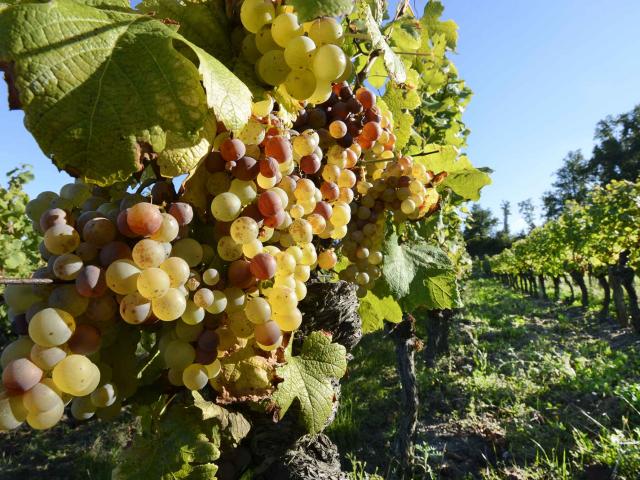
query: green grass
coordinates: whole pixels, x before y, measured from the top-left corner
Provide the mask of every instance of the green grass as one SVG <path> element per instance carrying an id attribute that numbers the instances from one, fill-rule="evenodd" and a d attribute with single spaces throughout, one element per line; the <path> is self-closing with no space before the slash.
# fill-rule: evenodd
<path id="1" fill-rule="evenodd" d="M 637 335 L 600 323 L 589 313 L 585 314 L 575 307 L 530 300 L 489 280 L 474 280 L 466 293 L 466 310 L 454 326 L 450 357 L 440 359 L 434 369 L 427 368 L 419 352 L 416 356 L 421 405 L 417 440 L 415 478 L 449 478 L 579 479 L 601 472 L 611 475 L 615 470 L 618 479 L 637 479 L 640 466 L 640 351 Z M 391 341 L 380 332 L 364 338 L 354 353 L 355 360 L 349 364 L 349 374 L 343 385 L 343 402 L 329 433 L 343 451 L 354 455 L 367 465 L 367 471 L 390 472 L 394 466 L 390 450 L 400 407 L 398 401 L 399 384 L 394 369 L 394 355 Z"/>

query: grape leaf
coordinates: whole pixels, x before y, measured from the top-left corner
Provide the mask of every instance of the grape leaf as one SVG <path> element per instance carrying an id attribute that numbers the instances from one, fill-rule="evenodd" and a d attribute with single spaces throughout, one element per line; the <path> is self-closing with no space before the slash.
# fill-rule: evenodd
<path id="1" fill-rule="evenodd" d="M 167 18 L 179 22 L 178 33 L 191 42 L 227 64 L 232 58 L 231 31 L 224 7 L 223 2 L 216 0 L 206 2 L 165 0 L 145 0 L 136 7 L 142 12 L 155 14 L 156 18 Z"/>
<path id="2" fill-rule="evenodd" d="M 251 424 L 242 414 L 230 411 L 213 402 L 205 400 L 200 393 L 196 391 L 192 391 L 192 395 L 194 400 L 194 406 L 200 410 L 202 414 L 202 420 L 205 421 L 212 419 L 216 419 L 220 424 L 221 429 L 229 434 L 235 445 L 239 444 L 241 440 L 247 436 L 251 428 Z"/>
<path id="3" fill-rule="evenodd" d="M 447 47 L 455 50 L 457 43 L 458 35 L 457 30 L 458 28 L 456 23 L 453 20 L 441 21 L 440 17 L 444 11 L 444 7 L 440 1 L 430 0 L 425 7 L 423 16 L 420 21 L 427 31 L 429 36 L 432 37 L 439 35 L 443 35 L 446 41 Z"/>
<path id="4" fill-rule="evenodd" d="M 336 16 L 348 15 L 353 9 L 353 2 L 349 0 L 289 0 L 288 4 L 292 5 L 296 10 L 298 17 L 301 22 L 307 22 L 316 18 L 325 16 L 338 17 Z"/>
<path id="5" fill-rule="evenodd" d="M 397 83 L 403 83 L 406 79 L 406 73 L 404 65 L 399 56 L 394 53 L 380 30 L 379 26 L 372 14 L 371 9 L 368 3 L 361 0 L 358 4 L 358 15 L 364 20 L 364 24 L 367 32 L 370 37 L 373 48 L 381 51 L 385 66 L 391 79 Z"/>
<path id="6" fill-rule="evenodd" d="M 192 171 L 198 164 L 200 160 L 206 156 L 209 152 L 217 131 L 217 122 L 214 114 L 210 111 L 207 118 L 199 140 L 196 144 L 174 132 L 167 132 L 166 148 L 158 155 L 157 161 L 162 175 L 166 177 L 175 177 L 187 172 Z"/>
<path id="7" fill-rule="evenodd" d="M 156 422 L 154 431 L 146 431 L 134 438 L 132 445 L 121 452 L 116 466 L 112 473 L 112 480 L 136 480 L 144 478 L 150 478 L 166 480 L 204 478 L 215 478 L 217 467 L 214 462 L 220 457 L 219 444 L 219 437 L 215 423 L 210 421 L 204 421 L 197 408 L 174 404 L 168 408 L 166 413 Z"/>
<path id="8" fill-rule="evenodd" d="M 450 188 L 458 195 L 464 199 L 476 201 L 480 199 L 480 190 L 485 186 L 491 184 L 491 178 L 487 173 L 474 167 L 465 155 L 458 157 L 458 150 L 453 146 L 448 145 L 442 146 L 431 144 L 425 145 L 425 152 L 438 152 L 432 154 L 414 158 L 428 169 L 436 173 L 445 171 L 449 174 L 442 185 Z"/>
<path id="9" fill-rule="evenodd" d="M 247 120 L 251 105 L 250 91 L 218 61 L 182 37 L 172 28 L 147 16 L 95 8 L 69 0 L 56 0 L 46 3 L 18 4 L 0 11 L 0 64 L 10 65 L 15 74 L 13 85 L 19 93 L 21 106 L 25 112 L 25 123 L 43 150 L 61 168 L 88 181 L 107 184 L 126 179 L 141 168 L 141 151 L 163 152 L 169 131 L 194 145 L 201 141 L 201 133 L 207 118 L 207 104 L 214 109 L 219 120 L 233 130 Z M 174 41 L 188 45 L 198 57 L 199 67 L 174 47 Z"/>
<path id="10" fill-rule="evenodd" d="M 374 292 L 378 297 L 390 296 L 397 300 L 403 311 L 410 313 L 423 306 L 432 309 L 454 308 L 455 304 L 457 287 L 452 262 L 443 250 L 422 240 L 400 243 L 398 235 L 393 231 L 385 240 L 382 251 L 385 259 L 382 269 L 383 275 L 376 285 Z"/>
<path id="11" fill-rule="evenodd" d="M 330 342 L 332 338 L 321 332 L 312 332 L 304 341 L 300 355 L 287 357 L 287 363 L 277 369 L 278 375 L 284 379 L 278 386 L 272 397 L 273 402 L 279 409 L 279 415 L 281 419 L 296 398 L 300 403 L 303 423 L 309 432 L 318 432 L 323 429 L 327 420 L 331 413 L 334 396 L 334 392 L 331 382 L 331 378 L 341 378 L 346 370 L 346 351 L 344 346 Z"/>
<path id="12" fill-rule="evenodd" d="M 359 313 L 362 320 L 362 327 L 363 333 L 370 333 L 382 329 L 385 320 L 395 323 L 402 321 L 402 311 L 399 304 L 390 296 L 380 298 L 370 291 L 368 291 L 365 297 L 360 300 Z"/>

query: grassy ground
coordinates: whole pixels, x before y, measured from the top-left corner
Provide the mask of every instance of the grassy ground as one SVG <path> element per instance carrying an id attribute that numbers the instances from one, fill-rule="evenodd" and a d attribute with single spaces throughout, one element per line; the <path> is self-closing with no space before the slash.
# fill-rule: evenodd
<path id="1" fill-rule="evenodd" d="M 492 281 L 478 279 L 470 284 L 466 299 L 467 307 L 462 318 L 455 322 L 451 356 L 441 359 L 434 369 L 427 369 L 421 355 L 417 354 L 417 371 L 421 401 L 416 453 L 418 467 L 413 478 L 512 479 L 640 479 L 640 341 L 637 336 L 610 323 L 601 323 L 576 308 L 526 299 Z M 349 364 L 348 378 L 343 383 L 343 401 L 336 421 L 330 428 L 330 435 L 349 456 L 345 461 L 346 466 L 353 469 L 353 478 L 364 478 L 368 471 L 386 477 L 393 466 L 391 451 L 394 429 L 400 414 L 392 343 L 380 333 L 365 337 L 354 353 L 356 359 Z"/>

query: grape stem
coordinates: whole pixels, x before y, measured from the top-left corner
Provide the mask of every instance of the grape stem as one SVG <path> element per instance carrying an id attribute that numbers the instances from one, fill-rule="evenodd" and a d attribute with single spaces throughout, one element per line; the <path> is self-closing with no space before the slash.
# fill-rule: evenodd
<path id="1" fill-rule="evenodd" d="M 159 356 L 160 352 L 159 348 L 156 346 L 150 353 L 149 357 L 145 363 L 138 372 L 137 377 L 139 379 L 140 379 L 146 369 L 152 364 L 155 359 Z"/>
<path id="2" fill-rule="evenodd" d="M 419 157 L 431 155 L 436 154 L 441 152 L 438 150 L 432 150 L 434 151 L 423 152 L 416 154 L 410 155 L 413 157 Z"/>
<path id="3" fill-rule="evenodd" d="M 66 283 L 50 279 L 20 278 L 10 278 L 0 277 L 0 285 L 46 285 Z"/>

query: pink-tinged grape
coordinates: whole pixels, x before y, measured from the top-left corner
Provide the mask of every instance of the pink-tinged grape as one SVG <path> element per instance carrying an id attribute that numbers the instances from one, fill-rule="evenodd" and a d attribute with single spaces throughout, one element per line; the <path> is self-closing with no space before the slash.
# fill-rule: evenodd
<path id="1" fill-rule="evenodd" d="M 68 355 L 62 348 L 56 347 L 45 347 L 35 344 L 31 347 L 30 358 L 32 362 L 44 371 L 49 371 L 53 369 L 57 363 L 58 363 Z"/>
<path id="2" fill-rule="evenodd" d="M 184 369 L 182 379 L 185 387 L 190 390 L 200 390 L 207 385 L 209 379 L 207 370 L 204 366 L 198 363 L 193 363 Z"/>
<path id="3" fill-rule="evenodd" d="M 28 358 L 34 343 L 29 337 L 25 335 L 12 342 L 5 346 L 0 357 L 0 365 L 3 369 L 12 361 L 21 358 Z"/>
<path id="4" fill-rule="evenodd" d="M 250 267 L 250 262 L 245 260 L 235 260 L 230 266 L 227 273 L 229 284 L 237 288 L 247 289 L 254 285 L 256 281 L 256 277 L 252 273 Z"/>
<path id="5" fill-rule="evenodd" d="M 75 280 L 75 286 L 78 293 L 85 297 L 101 297 L 107 290 L 106 278 L 104 270 L 94 265 L 87 265 L 81 269 Z"/>
<path id="6" fill-rule="evenodd" d="M 289 41 L 286 46 L 284 52 L 284 58 L 287 63 L 292 69 L 297 68 L 305 68 L 311 65 L 316 46 L 315 42 L 310 37 L 304 36 L 296 36 Z"/>
<path id="7" fill-rule="evenodd" d="M 364 109 L 369 110 L 375 105 L 376 101 L 375 94 L 366 88 L 361 86 L 356 92 L 356 98 L 362 105 Z"/>
<path id="8" fill-rule="evenodd" d="M 245 181 L 255 180 L 259 173 L 259 166 L 257 162 L 254 158 L 248 156 L 244 156 L 236 162 L 236 166 L 232 168 L 231 172 L 233 176 L 240 180 Z"/>
<path id="9" fill-rule="evenodd" d="M 29 335 L 34 342 L 43 347 L 52 347 L 61 345 L 69 339 L 75 329 L 75 322 L 72 316 L 65 311 L 53 308 L 45 308 L 34 315 L 29 324 Z"/>
<path id="10" fill-rule="evenodd" d="M 252 258 L 250 262 L 250 272 L 259 280 L 267 280 L 274 277 L 276 270 L 276 261 L 274 257 L 267 253 L 259 253 Z"/>
<path id="11" fill-rule="evenodd" d="M 280 136 L 271 136 L 265 140 L 264 144 L 265 148 L 265 155 L 273 158 L 280 164 L 287 162 L 293 158 L 293 152 L 291 143 L 287 138 Z"/>
<path id="12" fill-rule="evenodd" d="M 164 261 L 159 267 L 166 272 L 169 276 L 171 288 L 177 288 L 186 283 L 190 275 L 190 268 L 188 263 L 184 259 L 173 256 Z"/>
<path id="13" fill-rule="evenodd" d="M 116 224 L 119 232 L 126 237 L 133 238 L 138 235 L 132 231 L 128 224 L 128 211 L 123 209 L 118 215 L 116 220 Z"/>
<path id="14" fill-rule="evenodd" d="M 332 137 L 336 139 L 343 138 L 347 133 L 347 125 L 343 121 L 339 120 L 334 120 L 329 126 L 329 131 Z"/>
<path id="15" fill-rule="evenodd" d="M 101 343 L 101 334 L 99 329 L 92 325 L 86 324 L 79 324 L 76 328 L 70 339 L 68 340 L 67 345 L 72 353 L 87 355 L 91 355 L 99 350 Z"/>
<path id="16" fill-rule="evenodd" d="M 282 331 L 291 332 L 297 330 L 300 326 L 302 322 L 302 315 L 299 309 L 295 308 L 291 310 L 286 312 L 276 312 L 272 318 Z"/>
<path id="17" fill-rule="evenodd" d="M 278 167 L 278 162 L 273 158 L 268 156 L 259 161 L 259 166 L 260 174 L 267 178 L 274 178 L 277 174 L 279 170 Z"/>
<path id="18" fill-rule="evenodd" d="M 348 59 L 340 47 L 332 44 L 327 44 L 317 48 L 313 61 L 313 72 L 318 80 L 318 83 L 334 81 L 344 73 Z"/>
<path id="19" fill-rule="evenodd" d="M 300 160 L 300 167 L 302 171 L 306 174 L 311 175 L 317 173 L 320 169 L 321 165 L 321 161 L 319 157 L 314 154 L 303 156 Z"/>
<path id="20" fill-rule="evenodd" d="M 218 195 L 214 198 L 211 204 L 211 211 L 216 220 L 227 222 L 233 221 L 239 214 L 242 208 L 242 202 L 238 196 L 230 192 L 226 192 Z"/>
<path id="21" fill-rule="evenodd" d="M 172 321 L 180 318 L 185 311 L 187 302 L 183 293 L 179 290 L 171 287 L 164 296 L 152 299 L 152 309 L 155 316 L 162 321 Z"/>
<path id="22" fill-rule="evenodd" d="M 66 224 L 68 219 L 66 211 L 57 208 L 47 210 L 43 213 L 39 220 L 39 225 L 42 232 L 46 232 L 50 228 L 58 224 Z"/>
<path id="23" fill-rule="evenodd" d="M 56 224 L 47 230 L 44 235 L 44 244 L 48 251 L 55 255 L 60 255 L 72 252 L 77 248 L 80 243 L 80 237 L 77 231 L 69 225 L 65 224 Z"/>
<path id="24" fill-rule="evenodd" d="M 246 154 L 246 148 L 243 142 L 238 139 L 234 139 L 228 138 L 220 145 L 220 153 L 223 159 L 228 162 L 235 161 L 237 162 L 240 159 Z"/>
<path id="25" fill-rule="evenodd" d="M 378 122 L 369 122 L 364 125 L 362 132 L 362 136 L 366 139 L 372 142 L 376 141 L 382 133 L 382 128 Z"/>
<path id="26" fill-rule="evenodd" d="M 187 203 L 183 202 L 176 202 L 171 204 L 168 211 L 170 215 L 174 217 L 178 223 L 178 225 L 182 227 L 190 224 L 193 219 L 194 215 L 193 209 L 191 205 Z"/>
<path id="27" fill-rule="evenodd" d="M 162 226 L 162 216 L 158 207 L 150 203 L 142 202 L 134 205 L 127 210 L 126 219 L 127 224 L 130 230 L 137 235 L 142 236 L 149 236 L 154 234 Z"/>
<path id="28" fill-rule="evenodd" d="M 353 188 L 357 181 L 355 173 L 347 169 L 343 169 L 340 173 L 338 180 L 338 186 L 341 188 Z"/>
<path id="29" fill-rule="evenodd" d="M 141 271 L 134 263 L 133 261 L 127 260 L 119 260 L 108 266 L 106 273 L 106 280 L 108 287 L 116 293 L 123 295 L 134 293 L 137 291 L 137 279 Z"/>
<path id="30" fill-rule="evenodd" d="M 255 326 L 254 334 L 258 346 L 264 350 L 273 350 L 279 346 L 282 340 L 282 333 L 277 324 L 273 321 L 269 321 Z"/>
<path id="31" fill-rule="evenodd" d="M 23 393 L 29 390 L 39 383 L 43 373 L 41 369 L 27 358 L 19 358 L 9 363 L 4 369 L 2 375 L 2 381 L 5 388 L 14 393 Z"/>
<path id="32" fill-rule="evenodd" d="M 95 245 L 101 247 L 114 240 L 117 232 L 116 226 L 109 219 L 102 217 L 96 217 L 86 222 L 82 231 L 83 235 L 83 239 L 87 242 Z"/>
<path id="33" fill-rule="evenodd" d="M 270 217 L 276 215 L 283 210 L 282 200 L 279 194 L 271 190 L 269 190 L 261 194 L 258 199 L 258 207 L 262 215 L 266 217 Z"/>
<path id="34" fill-rule="evenodd" d="M 64 412 L 64 403 L 58 396 L 59 400 L 56 402 L 55 406 L 48 410 L 43 412 L 31 412 L 27 415 L 26 420 L 30 427 L 37 430 L 42 430 L 50 428 L 57 424 L 61 419 Z"/>
<path id="35" fill-rule="evenodd" d="M 157 267 L 166 260 L 166 252 L 162 243 L 151 239 L 141 239 L 134 247 L 132 251 L 132 257 L 136 265 L 141 269 Z"/>
<path id="36" fill-rule="evenodd" d="M 161 226 L 150 238 L 153 240 L 163 243 L 170 242 L 174 240 L 178 236 L 180 227 L 175 217 L 167 213 L 162 213 L 162 218 L 163 218 Z"/>
<path id="37" fill-rule="evenodd" d="M 53 269 L 54 275 L 58 278 L 65 281 L 74 280 L 79 274 L 83 266 L 82 260 L 79 256 L 68 253 L 58 256 L 54 262 Z"/>
<path id="38" fill-rule="evenodd" d="M 179 340 L 174 340 L 169 343 L 164 351 L 163 356 L 167 367 L 181 370 L 192 364 L 195 359 L 195 350 L 189 343 Z"/>
<path id="39" fill-rule="evenodd" d="M 321 214 L 314 213 L 307 216 L 307 220 L 311 226 L 312 230 L 312 234 L 319 235 L 326 229 L 327 223 L 325 219 Z"/>
<path id="40" fill-rule="evenodd" d="M 44 383 L 38 383 L 23 395 L 22 400 L 25 407 L 30 413 L 44 412 L 53 408 L 61 400 L 60 397 L 54 389 Z"/>
<path id="41" fill-rule="evenodd" d="M 318 266 L 322 269 L 329 270 L 335 267 L 337 260 L 337 256 L 333 250 L 325 250 L 318 255 Z"/>
<path id="42" fill-rule="evenodd" d="M 100 377 L 100 371 L 97 366 L 90 361 L 86 356 L 75 354 L 68 356 L 57 364 L 53 370 L 52 377 L 55 384 L 60 390 L 71 395 L 78 397 L 86 396 L 93 392 L 99 383 Z"/>
<path id="43" fill-rule="evenodd" d="M 136 292 L 125 296 L 120 303 L 120 315 L 125 322 L 134 325 L 140 325 L 149 319 L 151 315 L 151 301 Z"/>
<path id="44" fill-rule="evenodd" d="M 117 260 L 126 259 L 132 259 L 132 250 L 127 244 L 121 241 L 114 241 L 107 244 L 100 250 L 99 257 L 101 265 L 106 268 Z"/>
<path id="45" fill-rule="evenodd" d="M 142 271 L 138 277 L 137 282 L 137 287 L 140 294 L 146 298 L 149 299 L 160 297 L 166 294 L 170 287 L 170 279 L 168 274 L 163 270 L 159 268 L 149 268 Z"/>
<path id="46" fill-rule="evenodd" d="M 322 183 L 320 188 L 321 194 L 323 199 L 329 202 L 333 202 L 333 201 L 337 200 L 340 194 L 340 190 L 337 184 L 330 181 L 326 181 Z"/>
<path id="47" fill-rule="evenodd" d="M 322 17 L 312 22 L 312 23 L 308 31 L 309 37 L 319 46 L 320 46 L 332 43 L 338 43 L 343 35 L 342 27 L 333 17 Z"/>

